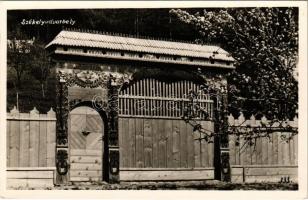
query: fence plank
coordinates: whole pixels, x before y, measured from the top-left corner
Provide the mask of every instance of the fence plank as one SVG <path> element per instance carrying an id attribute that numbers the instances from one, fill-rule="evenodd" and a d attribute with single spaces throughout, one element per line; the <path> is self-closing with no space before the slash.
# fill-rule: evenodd
<path id="1" fill-rule="evenodd" d="M 136 158 L 137 164 L 136 162 L 136 167 L 144 167 L 144 154 L 143 137 L 143 119 L 135 119 L 136 121 Z"/>
<path id="2" fill-rule="evenodd" d="M 180 126 L 180 166 L 184 168 L 187 168 L 187 150 L 188 152 L 187 145 L 187 135 L 186 124 L 182 119 L 180 122 L 179 120 Z"/>
<path id="3" fill-rule="evenodd" d="M 194 142 L 193 133 L 193 129 L 191 125 L 187 123 L 186 129 L 187 131 L 187 141 L 188 157 L 188 168 L 193 168 L 195 166 L 194 163 Z"/>
<path id="4" fill-rule="evenodd" d="M 158 155 L 159 165 L 160 169 L 162 167 L 167 167 L 166 162 L 167 157 L 166 139 L 168 131 L 166 130 L 165 129 L 166 126 L 165 125 L 166 121 L 161 119 L 158 120 L 159 128 L 158 126 L 159 138 L 159 143 L 158 147 L 159 149 Z"/>
<path id="5" fill-rule="evenodd" d="M 172 155 L 173 163 L 174 167 L 180 167 L 180 131 L 179 122 L 177 120 L 173 120 L 172 123 L 173 128 L 172 131 Z"/>
<path id="6" fill-rule="evenodd" d="M 12 167 L 18 167 L 19 165 L 19 159 L 20 135 L 20 121 L 16 120 L 12 120 L 10 124 L 10 140 L 9 147 L 10 151 L 9 166 Z M 19 116 L 19 113 L 18 114 Z"/>
<path id="7" fill-rule="evenodd" d="M 284 143 L 281 138 L 282 133 L 278 132 L 280 133 L 277 133 L 278 137 L 278 164 L 283 164 L 283 144 L 284 146 L 283 142 Z"/>
<path id="8" fill-rule="evenodd" d="M 214 165 L 214 138 L 212 138 L 213 143 L 209 143 L 208 146 L 208 159 L 209 167 L 213 167 Z M 210 130 L 214 132 L 214 122 L 211 121 L 210 124 Z"/>
<path id="9" fill-rule="evenodd" d="M 194 141 L 194 159 L 195 167 L 201 167 L 201 159 L 200 152 L 201 154 L 200 143 L 201 145 L 199 138 L 200 140 L 200 132 L 196 131 L 192 133 L 195 135 L 193 135 Z"/>
<path id="10" fill-rule="evenodd" d="M 6 146 L 7 152 L 6 150 L 7 157 L 6 162 L 7 160 L 6 165 L 8 167 L 10 167 L 10 133 L 11 133 L 10 129 L 11 121 L 7 121 L 6 128 L 7 128 L 6 131 Z"/>
<path id="11" fill-rule="evenodd" d="M 176 167 L 173 159 L 173 120 L 167 120 L 165 123 L 165 130 L 167 131 L 166 136 L 166 155 L 167 163 L 166 163 L 168 168 Z"/>
<path id="12" fill-rule="evenodd" d="M 30 144 L 29 148 L 30 154 L 30 167 L 35 167 L 39 166 L 39 159 L 38 161 L 39 155 L 39 132 L 40 130 L 39 125 L 39 121 L 30 121 Z M 30 117 L 36 119 L 34 118 L 39 118 L 39 114 L 35 107 L 30 113 Z"/>
<path id="13" fill-rule="evenodd" d="M 233 135 L 230 135 L 229 138 L 230 156 L 230 164 L 232 165 L 236 165 L 236 152 L 235 141 L 235 137 L 237 136 Z"/>
<path id="14" fill-rule="evenodd" d="M 152 160 L 152 133 L 151 120 L 149 119 L 144 119 L 144 149 L 145 163 L 145 167 L 153 167 Z"/>
<path id="15" fill-rule="evenodd" d="M 47 166 L 50 167 L 55 165 L 55 156 L 56 138 L 56 129 L 55 131 L 56 126 L 56 122 L 55 121 L 51 121 L 47 123 Z"/>
<path id="16" fill-rule="evenodd" d="M 40 126 L 39 133 L 39 167 L 47 167 L 47 148 L 46 150 L 47 141 L 46 137 L 47 131 L 47 122 L 45 121 L 40 121 L 39 128 Z"/>
<path id="17" fill-rule="evenodd" d="M 298 165 L 298 134 L 294 136 L 294 162 L 297 166 Z"/>
<path id="18" fill-rule="evenodd" d="M 130 118 L 129 121 L 128 133 L 128 138 L 126 138 L 126 142 L 129 141 L 129 148 L 128 150 L 130 151 L 129 156 L 129 167 L 136 167 L 136 152 L 135 154 L 136 148 L 136 138 L 135 131 L 136 133 L 135 119 Z"/>
<path id="19" fill-rule="evenodd" d="M 125 155 L 123 155 L 125 150 L 126 152 L 127 150 L 128 149 L 124 149 L 123 142 L 124 137 L 124 133 L 123 133 L 125 129 L 124 124 L 124 120 L 123 118 L 119 118 L 118 122 L 119 130 L 119 149 L 121 157 L 120 158 L 120 167 L 124 167 L 125 165 L 125 158 L 124 160 Z"/>
<path id="20" fill-rule="evenodd" d="M 38 165 L 38 160 L 39 140 L 39 122 L 37 121 L 30 121 L 30 147 L 29 145 L 30 156 L 29 161 L 30 159 L 30 167 L 37 167 Z"/>
<path id="21" fill-rule="evenodd" d="M 276 132 L 272 134 L 273 136 L 273 155 L 272 164 L 278 164 L 278 133 Z"/>
<path id="22" fill-rule="evenodd" d="M 247 144 L 242 136 L 241 138 L 240 136 L 239 154 L 239 162 L 242 166 L 243 165 L 247 164 L 246 153 Z"/>
<path id="23" fill-rule="evenodd" d="M 152 126 L 153 142 L 153 161 L 152 161 L 154 169 L 155 167 L 159 167 L 158 159 L 159 149 L 159 137 L 158 126 L 159 124 L 157 119 L 152 119 Z"/>
<path id="24" fill-rule="evenodd" d="M 290 165 L 289 148 L 290 144 L 289 141 L 285 141 L 284 143 L 283 141 L 283 164 L 286 165 Z M 284 133 L 287 135 L 288 138 L 290 134 L 286 133 Z"/>

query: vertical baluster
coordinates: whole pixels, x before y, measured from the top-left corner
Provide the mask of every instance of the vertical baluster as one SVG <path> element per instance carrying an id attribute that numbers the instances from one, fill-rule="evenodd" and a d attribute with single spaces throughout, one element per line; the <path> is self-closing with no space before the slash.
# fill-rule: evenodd
<path id="1" fill-rule="evenodd" d="M 139 81 L 137 82 L 136 83 L 136 94 L 138 97 L 139 98 L 135 100 L 136 104 L 136 114 L 139 115 L 140 115 L 140 105 L 139 107 L 140 101 L 139 103 L 140 99 L 139 97 L 141 96 L 140 87 L 140 81 Z"/>
<path id="2" fill-rule="evenodd" d="M 133 115 L 135 115 L 135 109 L 136 109 L 134 105 L 134 101 L 135 103 L 134 98 L 131 99 L 132 114 Z M 132 90 L 132 97 L 136 96 L 135 95 L 135 85 L 137 84 L 133 84 L 132 86 L 131 84 Z"/>

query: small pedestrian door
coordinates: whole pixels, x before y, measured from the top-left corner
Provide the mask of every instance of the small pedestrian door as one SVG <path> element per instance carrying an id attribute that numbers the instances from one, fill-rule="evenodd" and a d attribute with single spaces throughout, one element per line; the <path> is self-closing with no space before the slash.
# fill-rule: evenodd
<path id="1" fill-rule="evenodd" d="M 98 182 L 102 181 L 103 173 L 103 142 L 104 126 L 103 121 L 101 117 L 97 111 L 88 107 L 82 106 L 74 109 L 70 112 L 69 117 L 69 124 L 68 122 L 69 130 L 70 160 L 70 181 L 91 181 Z"/>

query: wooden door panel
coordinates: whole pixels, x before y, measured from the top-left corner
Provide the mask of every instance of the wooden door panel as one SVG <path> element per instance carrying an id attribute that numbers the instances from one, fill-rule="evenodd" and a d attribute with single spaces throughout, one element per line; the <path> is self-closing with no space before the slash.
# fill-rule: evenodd
<path id="1" fill-rule="evenodd" d="M 70 172 L 70 181 L 102 181 L 103 158 L 103 140 L 102 142 L 103 134 L 103 122 L 99 114 L 94 110 L 90 108 L 84 107 L 80 107 L 73 110 L 70 114 L 70 119 L 69 123 L 70 127 L 70 161 L 71 165 Z"/>

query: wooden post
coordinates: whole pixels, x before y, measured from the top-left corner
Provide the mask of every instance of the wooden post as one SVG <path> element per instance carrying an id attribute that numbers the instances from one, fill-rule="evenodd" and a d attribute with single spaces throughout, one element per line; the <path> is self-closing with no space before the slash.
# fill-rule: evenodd
<path id="1" fill-rule="evenodd" d="M 231 173 L 230 164 L 229 145 L 228 126 L 228 115 L 227 106 L 228 104 L 227 97 L 228 99 L 227 94 L 223 93 L 221 96 L 221 115 L 221 127 L 220 134 L 221 132 L 220 143 L 220 150 L 221 170 L 221 180 L 226 182 L 230 182 L 231 180 L 231 176 L 230 171 Z"/>
<path id="2" fill-rule="evenodd" d="M 119 145 L 118 124 L 118 98 L 119 84 L 117 84 L 115 80 L 114 81 L 112 76 L 111 75 L 110 80 L 108 86 L 108 153 L 109 179 L 108 181 L 111 183 L 118 183 L 120 178 L 119 177 L 119 164 L 120 160 L 119 156 Z"/>
<path id="3" fill-rule="evenodd" d="M 68 103 L 68 87 L 66 84 L 66 82 L 61 76 L 58 71 L 58 80 L 56 88 L 56 119 L 57 117 L 56 126 L 56 167 L 57 171 L 56 176 L 56 183 L 59 184 L 66 184 L 68 181 L 68 171 L 69 167 L 68 158 L 68 144 L 67 121 L 69 112 Z"/>
<path id="4" fill-rule="evenodd" d="M 213 103 L 217 105 L 217 106 L 214 113 L 215 113 L 215 132 L 218 133 L 218 137 L 215 137 L 214 144 L 215 155 L 214 155 L 215 177 L 215 179 L 221 180 L 225 182 L 229 182 L 231 181 L 230 170 L 231 172 L 230 165 L 229 145 L 228 128 L 228 124 L 227 99 L 227 95 L 226 93 L 218 92 L 217 97 L 214 101 L 217 101 Z"/>

